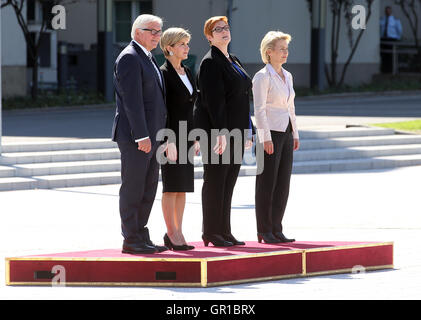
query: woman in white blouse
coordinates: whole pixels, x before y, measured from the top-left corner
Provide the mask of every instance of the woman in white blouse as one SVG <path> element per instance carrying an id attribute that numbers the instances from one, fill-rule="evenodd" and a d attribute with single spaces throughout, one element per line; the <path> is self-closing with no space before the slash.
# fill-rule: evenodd
<path id="1" fill-rule="evenodd" d="M 293 160 L 293 151 L 299 149 L 299 138 L 296 121 L 294 100 L 295 96 L 292 75 L 282 67 L 288 57 L 288 46 L 291 39 L 291 35 L 278 31 L 270 31 L 264 37 L 261 43 L 260 51 L 262 59 L 266 66 L 255 74 L 253 81 L 254 112 L 259 143 L 263 143 L 264 155 L 263 172 L 256 176 L 256 189 L 255 193 L 258 241 L 268 243 L 291 242 L 295 239 L 289 239 L 283 234 L 282 221 L 287 203 L 289 191 Z"/>

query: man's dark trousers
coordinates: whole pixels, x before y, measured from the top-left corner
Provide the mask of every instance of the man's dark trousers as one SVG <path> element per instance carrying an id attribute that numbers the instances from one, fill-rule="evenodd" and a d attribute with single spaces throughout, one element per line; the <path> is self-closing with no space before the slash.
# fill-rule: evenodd
<path id="1" fill-rule="evenodd" d="M 121 172 L 122 184 L 120 190 L 120 202 L 119 202 L 122 225 L 122 233 L 124 238 L 127 243 L 145 242 L 149 241 L 149 233 L 146 227 L 154 201 L 158 184 L 159 168 L 159 164 L 156 159 L 156 153 L 159 145 L 153 146 L 150 152 L 146 153 L 137 149 L 137 144 L 133 143 L 119 142 L 118 144 L 121 154 Z"/>

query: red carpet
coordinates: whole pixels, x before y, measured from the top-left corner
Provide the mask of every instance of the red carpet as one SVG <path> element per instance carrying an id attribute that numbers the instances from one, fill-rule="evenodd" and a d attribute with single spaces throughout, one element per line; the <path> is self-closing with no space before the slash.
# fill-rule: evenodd
<path id="1" fill-rule="evenodd" d="M 204 247 L 202 243 L 192 243 L 196 248 L 190 251 L 168 251 L 156 254 L 134 255 L 120 253 L 122 249 L 110 249 L 48 254 L 10 258 L 6 258 L 6 285 L 46 285 L 57 284 L 89 286 L 101 285 L 112 286 L 193 286 L 202 287 L 314 275 L 352 272 L 356 270 L 371 270 L 393 268 L 393 242 L 297 242 L 286 244 L 260 244 L 256 242 L 247 242 L 245 246 L 237 246 L 225 248 Z"/>

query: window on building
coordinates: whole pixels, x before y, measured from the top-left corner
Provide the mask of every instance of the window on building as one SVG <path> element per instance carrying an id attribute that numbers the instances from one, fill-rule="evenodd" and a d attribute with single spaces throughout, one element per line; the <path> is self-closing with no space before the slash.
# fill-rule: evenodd
<path id="1" fill-rule="evenodd" d="M 137 1 L 119 0 L 114 2 L 114 41 L 117 43 L 127 43 L 131 41 L 131 30 L 132 24 L 139 14 L 152 14 L 153 9 L 152 4 L 152 0 L 143 0 Z"/>
<path id="2" fill-rule="evenodd" d="M 39 50 L 40 63 L 40 67 L 44 67 L 48 68 L 51 67 L 51 34 L 47 32 L 43 33 L 41 33 L 40 45 Z"/>
<path id="3" fill-rule="evenodd" d="M 47 32 L 41 34 L 39 50 L 38 56 L 39 66 L 47 68 L 51 67 L 51 34 Z M 31 55 L 29 50 L 27 50 L 27 67 L 31 68 L 34 67 L 34 61 Z M 35 40 L 37 35 L 33 32 L 29 33 L 34 42 Z"/>
<path id="4" fill-rule="evenodd" d="M 130 38 L 132 19 L 132 1 L 118 1 L 114 3 L 115 5 L 115 41 L 120 43 L 123 42 L 130 42 L 131 36 Z"/>
<path id="5" fill-rule="evenodd" d="M 152 1 L 142 1 L 138 2 L 139 6 L 139 14 L 152 14 Z"/>
<path id="6" fill-rule="evenodd" d="M 42 19 L 46 21 L 47 25 L 47 28 L 52 30 L 52 27 L 51 22 L 53 18 L 52 9 L 54 5 L 54 2 L 50 0 L 42 2 L 41 6 L 42 12 Z"/>

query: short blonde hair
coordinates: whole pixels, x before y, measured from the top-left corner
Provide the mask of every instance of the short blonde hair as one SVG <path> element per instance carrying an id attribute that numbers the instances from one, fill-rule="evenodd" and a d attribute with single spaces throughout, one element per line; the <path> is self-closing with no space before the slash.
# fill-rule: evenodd
<path id="1" fill-rule="evenodd" d="M 174 27 L 173 27 L 166 30 L 165 30 L 160 39 L 160 46 L 166 58 L 170 55 L 168 50 L 165 48 L 168 46 L 172 46 L 174 45 L 186 37 L 189 41 L 191 39 L 191 35 L 189 31 L 182 28 Z"/>
<path id="2" fill-rule="evenodd" d="M 132 26 L 131 34 L 131 38 L 134 39 L 135 37 L 136 29 L 141 29 L 146 27 L 149 23 L 154 22 L 159 23 L 162 29 L 163 24 L 163 20 L 160 17 L 148 14 L 141 14 L 143 15 L 139 15 L 133 23 Z"/>
<path id="3" fill-rule="evenodd" d="M 207 38 L 207 36 L 212 36 L 212 31 L 216 23 L 220 21 L 223 21 L 228 24 L 228 18 L 225 16 L 216 16 L 212 17 L 207 20 L 206 21 L 204 25 L 204 34 Z"/>
<path id="4" fill-rule="evenodd" d="M 260 49 L 261 57 L 263 62 L 266 64 L 270 62 L 270 58 L 267 52 L 268 48 L 273 50 L 278 40 L 286 40 L 288 44 L 292 39 L 291 35 L 284 33 L 280 31 L 269 31 L 264 37 L 261 42 Z"/>

